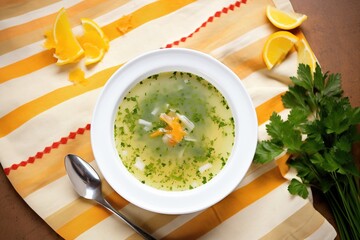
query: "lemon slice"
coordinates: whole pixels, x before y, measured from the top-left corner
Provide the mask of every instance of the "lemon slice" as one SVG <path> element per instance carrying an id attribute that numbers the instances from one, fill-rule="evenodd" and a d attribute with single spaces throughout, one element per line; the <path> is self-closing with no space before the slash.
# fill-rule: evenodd
<path id="1" fill-rule="evenodd" d="M 299 38 L 291 33 L 286 31 L 279 31 L 270 35 L 265 43 L 263 50 L 263 59 L 268 69 L 272 69 L 274 65 L 279 64 L 286 56 L 292 48 L 293 48 L 294 44 L 298 42 Z"/>
<path id="2" fill-rule="evenodd" d="M 53 39 L 49 38 L 48 47 L 51 47 L 52 44 L 55 46 L 55 52 L 54 56 L 58 59 L 56 64 L 61 65 L 76 62 L 83 54 L 84 52 L 82 48 L 72 32 L 71 26 L 67 16 L 64 7 L 58 13 L 55 21 L 52 33 L 53 35 Z M 54 42 L 50 44 L 52 40 Z"/>
<path id="3" fill-rule="evenodd" d="M 84 35 L 79 38 L 79 41 L 85 52 L 85 65 L 89 65 L 100 61 L 109 47 L 109 41 L 108 39 L 100 27 L 93 20 L 86 18 L 82 18 L 81 20 L 84 30 Z"/>
<path id="4" fill-rule="evenodd" d="M 296 49 L 297 49 L 298 59 L 298 63 L 308 64 L 309 65 L 312 72 L 314 72 L 316 67 L 316 63 L 317 61 L 315 56 L 308 43 L 305 38 L 301 38 L 295 45 Z"/>
<path id="5" fill-rule="evenodd" d="M 303 14 L 291 12 L 288 12 L 280 10 L 272 6 L 267 6 L 266 13 L 266 15 L 270 22 L 277 27 L 284 30 L 288 30 L 293 29 L 301 25 L 307 18 L 307 16 Z"/>

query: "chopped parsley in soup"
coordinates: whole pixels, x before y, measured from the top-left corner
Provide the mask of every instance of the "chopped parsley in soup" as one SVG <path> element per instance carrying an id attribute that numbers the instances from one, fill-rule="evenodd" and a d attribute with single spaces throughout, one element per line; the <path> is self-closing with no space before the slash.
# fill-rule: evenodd
<path id="1" fill-rule="evenodd" d="M 124 98 L 120 104 L 115 118 L 114 133 L 116 148 L 125 167 L 141 182 L 148 185 L 161 190 L 178 191 L 195 188 L 206 183 L 216 176 L 224 166 L 231 153 L 234 142 L 234 122 L 231 111 L 224 97 L 211 83 L 196 75 L 184 72 L 166 72 L 153 75 L 139 82 Z"/>

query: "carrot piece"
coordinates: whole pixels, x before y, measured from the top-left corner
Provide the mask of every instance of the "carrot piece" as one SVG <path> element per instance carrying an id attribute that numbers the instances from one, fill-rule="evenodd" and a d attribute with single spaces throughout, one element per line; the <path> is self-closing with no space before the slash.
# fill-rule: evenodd
<path id="1" fill-rule="evenodd" d="M 150 136 L 150 137 L 155 138 L 153 137 L 157 137 L 164 134 L 166 132 L 162 131 L 164 130 L 158 129 L 157 130 L 151 133 Z"/>
<path id="2" fill-rule="evenodd" d="M 166 127 L 166 131 L 162 130 L 164 129 L 159 129 L 150 134 L 150 137 L 156 137 L 162 135 L 166 133 L 169 138 L 169 141 L 167 142 L 170 146 L 174 146 L 182 140 L 186 134 L 181 125 L 178 117 L 172 117 L 164 113 L 160 114 L 160 119 L 164 121 L 168 126 Z"/>

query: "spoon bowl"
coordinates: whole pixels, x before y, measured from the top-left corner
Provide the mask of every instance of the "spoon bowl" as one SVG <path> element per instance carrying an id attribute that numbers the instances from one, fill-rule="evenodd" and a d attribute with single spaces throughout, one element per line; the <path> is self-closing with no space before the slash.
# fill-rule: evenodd
<path id="1" fill-rule="evenodd" d="M 78 156 L 73 154 L 68 154 L 65 158 L 65 166 L 67 173 L 74 188 L 77 193 L 82 197 L 86 199 L 93 200 L 100 204 L 120 218 L 138 233 L 145 239 L 153 240 L 154 239 L 151 235 L 141 228 L 133 223 L 109 204 L 104 198 L 102 194 L 101 181 L 100 177 L 90 164 Z"/>

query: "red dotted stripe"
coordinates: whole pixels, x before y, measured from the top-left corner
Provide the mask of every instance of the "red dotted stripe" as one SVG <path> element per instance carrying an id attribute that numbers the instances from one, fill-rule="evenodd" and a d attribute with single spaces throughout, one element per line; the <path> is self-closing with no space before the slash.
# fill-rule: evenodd
<path id="1" fill-rule="evenodd" d="M 228 7 L 224 7 L 221 11 L 217 11 L 214 15 L 208 18 L 207 21 L 206 21 L 192 33 L 186 37 L 182 37 L 181 39 L 174 42 L 165 46 L 165 48 L 171 48 L 178 45 L 182 42 L 184 42 L 188 39 L 192 37 L 193 35 L 201 30 L 201 28 L 205 28 L 209 22 L 210 23 L 212 22 L 216 19 L 214 18 L 219 18 L 222 16 L 220 15 L 226 14 L 230 11 L 232 11 L 236 8 L 238 8 L 242 5 L 240 4 L 246 4 L 246 0 L 241 0 L 243 1 L 237 1 L 233 4 L 229 5 Z"/>
<path id="2" fill-rule="evenodd" d="M 49 154 L 52 150 L 57 148 L 61 145 L 63 145 L 67 143 L 69 139 L 75 139 L 78 134 L 83 134 L 85 131 L 90 130 L 90 124 L 87 124 L 85 128 L 80 128 L 75 132 L 70 132 L 70 133 L 67 137 L 61 138 L 59 142 L 54 142 L 51 146 L 45 147 L 43 151 L 36 153 L 36 155 L 28 158 L 27 160 L 23 161 L 18 164 L 14 164 L 10 167 L 4 169 L 5 175 L 9 175 L 11 170 L 15 170 L 19 168 L 20 166 L 23 167 L 30 163 L 34 163 L 36 159 L 40 159 L 42 158 L 44 154 Z M 186 37 L 183 37 L 179 40 L 165 46 L 165 48 L 170 48 L 172 47 L 180 44 L 180 42 L 185 42 L 187 39 L 192 37 L 195 33 L 199 32 L 201 28 L 206 28 L 207 24 L 213 22 L 216 18 L 220 18 L 223 14 L 227 14 L 230 11 L 232 11 L 236 8 L 240 8 L 241 4 L 246 4 L 247 0 L 240 0 L 242 1 L 237 1 L 233 4 L 231 4 L 227 7 L 224 7 L 221 11 L 217 11 L 214 15 L 210 17 L 199 27 L 192 33 Z"/>
<path id="3" fill-rule="evenodd" d="M 66 145 L 69 140 L 74 139 L 75 139 L 77 135 L 81 134 L 82 135 L 85 131 L 89 131 L 92 125 L 88 124 L 83 128 L 79 128 L 76 132 L 70 132 L 70 134 L 66 137 L 61 138 L 59 141 L 55 142 L 50 146 L 45 147 L 43 151 L 39 152 L 38 152 L 33 156 L 29 157 L 28 159 L 21 162 L 17 164 L 13 164 L 13 165 L 7 168 L 3 168 L 6 175 L 9 175 L 11 170 L 16 170 L 20 167 L 24 167 L 28 164 L 31 164 L 35 162 L 35 160 L 40 159 L 45 155 L 43 154 L 49 154 L 53 149 L 57 149 L 60 145 Z"/>

